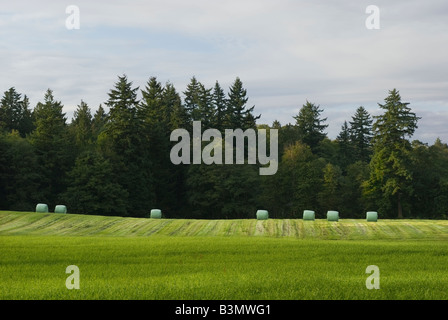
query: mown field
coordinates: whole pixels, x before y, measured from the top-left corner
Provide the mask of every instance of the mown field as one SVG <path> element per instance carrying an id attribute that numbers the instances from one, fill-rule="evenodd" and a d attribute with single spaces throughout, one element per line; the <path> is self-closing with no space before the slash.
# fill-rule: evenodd
<path id="1" fill-rule="evenodd" d="M 315 299 L 448 299 L 448 221 L 412 220 L 386 220 L 368 224 L 363 220 L 341 220 L 337 222 L 328 222 L 324 220 L 304 221 L 300 219 L 259 221 L 253 220 L 159 220 L 93 216 L 0 212 L 0 299 L 249 299 L 290 300 Z M 77 265 L 80 271 L 80 290 L 68 290 L 64 284 L 68 276 L 65 272 L 68 265 Z M 365 283 L 368 276 L 365 272 L 368 265 L 377 265 L 380 270 L 380 290 L 368 290 Z"/>

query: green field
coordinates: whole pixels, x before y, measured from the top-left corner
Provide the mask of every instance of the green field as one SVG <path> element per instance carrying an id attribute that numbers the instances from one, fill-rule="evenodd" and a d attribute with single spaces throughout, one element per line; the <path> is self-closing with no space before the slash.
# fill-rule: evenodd
<path id="1" fill-rule="evenodd" d="M 306 221 L 295 219 L 257 221 L 253 220 L 199 220 L 143 219 L 76 215 L 0 212 L 0 299 L 252 299 L 292 299 L 448 299 L 448 221 L 414 220 L 385 220 L 370 224 L 362 220 L 341 220 L 337 222 L 328 222 L 324 220 Z M 68 290 L 64 284 L 69 275 L 64 272 L 68 265 L 77 265 L 80 271 L 80 290 Z M 365 283 L 368 276 L 365 272 L 368 265 L 377 265 L 380 270 L 380 290 L 367 290 Z"/>

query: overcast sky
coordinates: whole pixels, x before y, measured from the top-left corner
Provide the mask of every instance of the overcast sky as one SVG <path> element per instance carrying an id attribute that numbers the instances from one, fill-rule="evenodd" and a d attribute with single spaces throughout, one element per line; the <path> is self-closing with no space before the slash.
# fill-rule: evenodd
<path id="1" fill-rule="evenodd" d="M 225 90 L 239 76 L 248 92 L 250 106 L 255 105 L 255 112 L 263 115 L 258 122 L 271 124 L 276 118 L 283 124 L 295 122 L 293 117 L 307 100 L 321 106 L 327 119 L 329 137 L 335 139 L 344 120 L 350 120 L 357 107 L 363 105 L 373 116 L 379 113 L 378 103 L 382 103 L 390 90 L 396 88 L 415 113 L 422 118 L 414 138 L 432 144 L 437 137 L 448 143 L 448 0 L 366 1 L 231 0 L 83 1 L 24 1 L 16 0 L 0 5 L 0 91 L 4 92 L 11 87 L 30 98 L 31 106 L 42 100 L 47 87 L 52 89 L 56 99 L 61 101 L 69 119 L 82 99 L 95 111 L 107 98 L 107 94 L 119 76 L 125 73 L 134 85 L 143 88 L 149 77 L 156 76 L 161 83 L 172 82 L 179 92 L 183 91 L 193 75 L 207 87 L 212 87 L 217 79 Z M 80 29 L 66 29 L 66 7 L 74 4 L 80 9 Z M 370 14 L 366 13 L 368 5 L 376 5 L 380 11 L 380 29 L 368 30 L 365 23 Z"/>

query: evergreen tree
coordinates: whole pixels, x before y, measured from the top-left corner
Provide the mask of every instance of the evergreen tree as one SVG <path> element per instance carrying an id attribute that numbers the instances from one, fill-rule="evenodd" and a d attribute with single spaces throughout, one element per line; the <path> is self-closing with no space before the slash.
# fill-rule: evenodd
<path id="1" fill-rule="evenodd" d="M 211 91 L 213 89 L 208 89 L 202 84 L 200 84 L 199 89 L 199 103 L 198 107 L 199 119 L 201 122 L 203 130 L 207 129 L 212 128 L 215 121 L 215 110 L 212 99 L 213 99 Z"/>
<path id="2" fill-rule="evenodd" d="M 41 187 L 39 181 L 42 179 L 41 172 L 34 147 L 30 144 L 28 139 L 22 138 L 17 130 L 13 130 L 11 133 L 4 135 L 0 133 L 0 208 L 9 210 L 28 211 L 33 211 L 36 205 L 42 197 Z"/>
<path id="3" fill-rule="evenodd" d="M 215 112 L 214 122 L 212 127 L 217 129 L 223 132 L 223 131 L 226 127 L 227 123 L 226 122 L 226 107 L 227 103 L 226 96 L 223 90 L 218 81 L 216 81 L 212 94 L 212 99 Z"/>
<path id="4" fill-rule="evenodd" d="M 93 139 L 92 116 L 91 111 L 89 107 L 85 102 L 81 100 L 81 104 L 77 106 L 77 108 L 74 113 L 74 117 L 72 121 L 71 126 L 74 135 L 76 146 L 78 147 L 79 153 L 85 150 L 93 144 Z"/>
<path id="5" fill-rule="evenodd" d="M 338 147 L 338 162 L 343 171 L 345 171 L 346 167 L 353 162 L 353 150 L 351 142 L 351 137 L 350 130 L 346 121 L 345 120 L 343 126 L 341 127 L 341 131 L 337 137 L 336 140 Z"/>
<path id="6" fill-rule="evenodd" d="M 397 206 L 398 218 L 403 218 L 402 201 L 404 197 L 409 198 L 413 191 L 411 163 L 410 158 L 411 144 L 408 139 L 413 135 L 419 118 L 412 112 L 407 103 L 401 102 L 401 97 L 397 89 L 389 90 L 389 95 L 385 100 L 385 104 L 379 104 L 380 108 L 384 110 L 384 114 L 373 118 L 377 119 L 373 125 L 374 136 L 373 137 L 373 144 L 374 152 L 370 163 L 371 167 L 371 175 L 369 180 L 366 185 L 368 195 L 376 195 L 385 211 L 390 210 L 390 202 L 393 198 Z"/>
<path id="7" fill-rule="evenodd" d="M 372 130 L 372 120 L 370 115 L 365 108 L 361 106 L 357 109 L 355 114 L 350 122 L 350 130 L 351 140 L 353 147 L 354 156 L 356 161 L 360 161 L 369 162 L 372 152 L 371 148 Z"/>
<path id="8" fill-rule="evenodd" d="M 159 123 L 164 127 L 169 121 L 169 113 L 164 102 L 163 96 L 164 90 L 161 84 L 156 77 L 151 77 L 148 81 L 144 90 L 141 91 L 143 98 L 139 106 L 139 111 L 140 115 L 146 123 L 153 125 Z"/>
<path id="9" fill-rule="evenodd" d="M 195 121 L 199 121 L 201 118 L 199 107 L 200 105 L 200 101 L 201 83 L 193 76 L 191 80 L 186 89 L 184 93 L 185 96 L 184 101 L 184 107 L 187 113 L 189 118 L 188 122 Z M 189 127 L 191 128 L 191 123 L 189 123 Z"/>
<path id="10" fill-rule="evenodd" d="M 448 163 L 448 146 L 437 139 L 433 146 L 429 146 L 419 141 L 412 141 L 411 166 L 413 181 L 413 187 L 414 191 L 410 201 L 412 208 L 413 217 L 420 218 L 424 216 L 432 218 L 445 218 L 448 211 L 448 168 L 446 164 Z"/>
<path id="11" fill-rule="evenodd" d="M 68 136 L 65 113 L 63 113 L 63 107 L 61 102 L 55 100 L 52 92 L 49 88 L 44 95 L 44 102 L 39 102 L 34 110 L 35 126 L 36 128 L 30 136 L 31 142 L 35 148 L 37 153 L 43 177 L 41 187 L 43 191 L 43 199 L 40 201 L 46 201 L 50 204 L 55 204 L 58 195 L 65 190 L 66 174 L 73 163 L 74 149 Z"/>
<path id="12" fill-rule="evenodd" d="M 323 131 L 329 126 L 324 124 L 323 124 L 328 118 L 321 119 L 321 113 L 324 111 L 314 104 L 307 101 L 300 110 L 298 115 L 293 117 L 296 121 L 296 125 L 298 130 L 299 138 L 305 143 L 310 146 L 311 150 L 315 153 L 317 150 L 320 142 L 326 137 L 326 133 Z"/>
<path id="13" fill-rule="evenodd" d="M 160 208 L 164 208 L 165 214 L 169 216 L 175 212 L 177 201 L 173 201 L 172 194 L 176 192 L 176 180 L 178 173 L 177 167 L 172 164 L 170 158 L 170 154 L 171 144 L 170 139 L 172 114 L 174 106 L 166 94 L 166 90 L 162 86 L 155 77 L 151 77 L 142 93 L 143 98 L 139 107 L 139 112 L 144 122 L 147 142 L 149 149 L 149 155 L 151 162 L 152 181 L 156 187 L 154 191 L 155 196 L 154 205 Z"/>
<path id="14" fill-rule="evenodd" d="M 129 195 L 126 207 L 127 214 L 134 216 L 143 216 L 147 215 L 147 211 L 152 205 L 154 201 L 154 194 L 152 180 L 151 164 L 149 156 L 149 150 L 150 146 L 148 146 L 143 122 L 137 114 L 137 107 L 139 103 L 137 96 L 138 87 L 133 88 L 131 83 L 125 75 L 119 78 L 114 87 L 109 94 L 109 98 L 106 104 L 110 109 L 108 122 L 106 124 L 104 130 L 100 135 L 99 142 L 102 151 L 110 160 L 117 178 L 122 188 L 127 191 Z"/>
<path id="15" fill-rule="evenodd" d="M 93 117 L 92 122 L 92 134 L 94 141 L 95 141 L 104 129 L 106 124 L 108 120 L 108 115 L 104 109 L 101 104 L 100 104 L 99 108 L 98 108 Z"/>
<path id="16" fill-rule="evenodd" d="M 5 91 L 3 96 L 0 102 L 0 128 L 3 128 L 5 131 L 10 132 L 14 130 L 18 131 L 23 138 L 28 134 L 34 129 L 33 124 L 32 113 L 29 107 L 29 101 L 26 94 L 22 100 L 20 95 L 13 86 L 7 91 Z"/>
<path id="17" fill-rule="evenodd" d="M 169 207 L 171 211 L 170 215 L 183 217 L 178 213 L 185 214 L 185 210 L 179 210 L 179 208 L 186 208 L 188 204 L 186 197 L 186 176 L 187 168 L 184 166 L 177 166 L 172 164 L 170 159 L 167 163 L 170 167 L 171 190 L 170 194 L 166 195 L 166 199 L 171 198 Z M 188 128 L 188 122 L 189 120 L 188 115 L 184 107 L 180 96 L 173 85 L 170 83 L 166 83 L 163 96 L 164 102 L 170 112 L 169 127 L 170 135 L 173 130 L 181 128 Z M 175 143 L 173 142 L 170 146 L 170 150 Z M 170 141 L 168 137 L 166 141 Z"/>
<path id="18" fill-rule="evenodd" d="M 169 121 L 169 127 L 171 131 L 175 129 L 182 128 L 186 128 L 188 123 L 189 119 L 187 112 L 184 106 L 183 106 L 181 98 L 179 94 L 176 90 L 173 84 L 167 83 L 165 86 L 163 94 L 163 99 L 166 106 L 169 111 L 170 116 Z"/>
<path id="19" fill-rule="evenodd" d="M 226 129 L 234 129 L 241 128 L 243 131 L 250 128 L 255 129 L 256 127 L 256 122 L 262 115 L 256 116 L 253 115 L 254 105 L 250 108 L 245 108 L 248 101 L 247 93 L 247 89 L 244 89 L 242 81 L 237 77 L 232 85 L 229 90 L 227 102 L 227 107 L 226 111 L 227 115 L 227 123 L 229 128 Z"/>
<path id="20" fill-rule="evenodd" d="M 61 200 L 66 203 L 72 213 L 83 214 L 112 215 L 120 215 L 122 216 L 127 214 L 127 203 L 128 193 L 122 187 L 118 181 L 113 167 L 109 161 L 98 154 L 90 151 L 77 158 L 75 165 L 68 175 L 70 179 L 67 191 L 61 196 Z"/>

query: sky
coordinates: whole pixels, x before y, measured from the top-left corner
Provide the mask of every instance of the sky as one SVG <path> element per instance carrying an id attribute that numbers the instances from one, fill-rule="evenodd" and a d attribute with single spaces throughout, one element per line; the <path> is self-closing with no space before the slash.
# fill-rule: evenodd
<path id="1" fill-rule="evenodd" d="M 392 89 L 398 89 L 403 100 L 420 118 L 419 127 L 412 138 L 432 145 L 437 137 L 448 143 L 448 0 L 369 1 L 231 0 L 167 0 L 91 1 L 75 0 L 1 1 L 0 11 L 0 89 L 2 93 L 11 87 L 28 96 L 32 107 L 42 100 L 46 89 L 51 88 L 56 99 L 62 102 L 69 120 L 82 98 L 94 111 L 108 99 L 107 95 L 120 75 L 126 74 L 135 87 L 143 88 L 150 77 L 155 76 L 162 83 L 171 82 L 181 94 L 194 76 L 207 87 L 213 87 L 217 80 L 226 91 L 237 77 L 241 78 L 249 98 L 248 107 L 255 106 L 255 114 L 262 114 L 258 123 L 272 124 L 275 119 L 282 124 L 293 123 L 302 105 L 309 101 L 323 108 L 322 117 L 327 118 L 327 134 L 332 139 L 336 138 L 345 120 L 350 121 L 358 106 L 364 106 L 373 116 L 382 113 L 377 103 L 382 103 Z M 65 10 L 72 4 L 79 9 L 79 29 L 66 28 L 74 21 L 74 12 Z M 379 16 L 365 10 L 371 5 L 378 7 Z M 379 29 L 367 28 L 366 21 L 379 23 Z"/>

